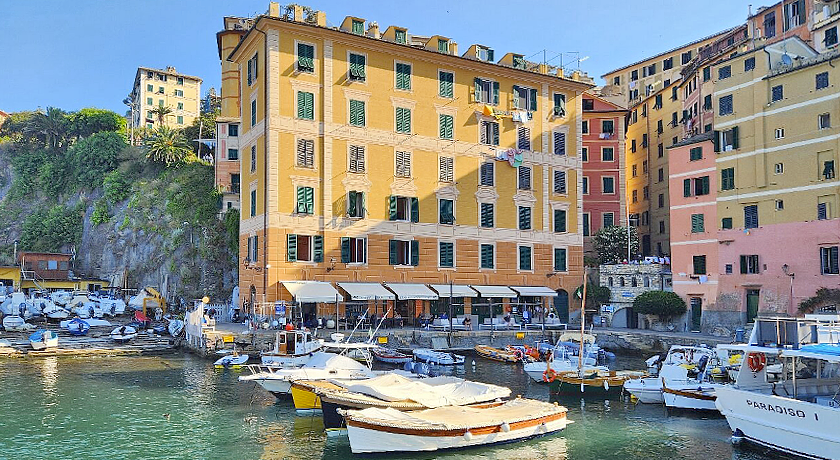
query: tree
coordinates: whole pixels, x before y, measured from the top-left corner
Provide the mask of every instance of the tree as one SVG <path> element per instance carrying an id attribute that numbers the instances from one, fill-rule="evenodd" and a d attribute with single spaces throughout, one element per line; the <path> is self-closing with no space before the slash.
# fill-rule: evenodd
<path id="1" fill-rule="evenodd" d="M 213 150 L 200 142 L 192 142 L 196 139 L 214 139 L 216 136 L 216 112 L 202 112 L 200 117 L 196 118 L 191 125 L 184 128 L 184 134 L 193 147 L 193 150 L 199 158 L 206 159 L 212 159 L 214 155 Z"/>
<path id="2" fill-rule="evenodd" d="M 68 151 L 68 155 L 74 164 L 76 179 L 81 187 L 91 189 L 95 188 L 101 185 L 106 174 L 116 169 L 120 163 L 120 154 L 127 146 L 122 135 L 115 132 L 105 132 L 96 133 L 75 143 Z"/>
<path id="3" fill-rule="evenodd" d="M 598 260 L 600 264 L 615 264 L 627 259 L 628 251 L 628 227 L 616 226 L 610 226 L 601 229 L 593 235 L 593 246 L 598 256 Z M 631 256 L 637 254 L 639 249 L 639 244 L 638 235 L 635 227 L 630 227 Z"/>
<path id="4" fill-rule="evenodd" d="M 126 121 L 124 117 L 112 111 L 103 109 L 91 108 L 83 108 L 77 112 L 70 114 L 69 118 L 70 132 L 75 136 L 81 138 L 85 138 L 99 132 L 104 132 L 102 131 L 125 133 Z"/>
<path id="5" fill-rule="evenodd" d="M 636 297 L 633 303 L 633 307 L 636 313 L 658 316 L 663 322 L 686 313 L 687 309 L 685 301 L 674 292 L 666 291 L 647 291 Z"/>
<path id="6" fill-rule="evenodd" d="M 69 120 L 66 114 L 63 110 L 53 107 L 48 107 L 46 112 L 37 111 L 30 119 L 24 131 L 41 139 L 47 147 L 55 151 L 59 151 L 65 145 L 69 127 Z"/>
<path id="7" fill-rule="evenodd" d="M 144 139 L 144 145 L 146 149 L 146 157 L 148 161 L 169 165 L 183 161 L 189 157 L 192 153 L 189 144 L 181 131 L 164 126 L 162 126 L 153 131 L 151 135 Z"/>
<path id="8" fill-rule="evenodd" d="M 611 290 L 607 287 L 598 286 L 591 283 L 587 283 L 586 307 L 587 310 L 599 310 L 601 305 L 609 302 L 611 295 Z M 575 292 L 575 296 L 578 298 L 582 298 L 583 285 L 580 285 Z"/>
<path id="9" fill-rule="evenodd" d="M 813 313 L 817 308 L 821 308 L 827 306 L 840 305 L 840 289 L 835 289 L 822 287 L 817 290 L 814 296 L 803 300 L 799 306 L 799 311 L 803 313 Z"/>
<path id="10" fill-rule="evenodd" d="M 165 120 L 167 116 L 173 112 L 172 107 L 160 105 L 149 111 L 158 118 L 159 128 L 165 126 Z"/>

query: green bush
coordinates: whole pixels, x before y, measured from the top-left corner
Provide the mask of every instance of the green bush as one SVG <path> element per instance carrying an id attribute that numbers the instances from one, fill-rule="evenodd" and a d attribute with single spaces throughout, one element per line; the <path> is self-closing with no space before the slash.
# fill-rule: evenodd
<path id="1" fill-rule="evenodd" d="M 107 174 L 104 178 L 103 184 L 104 190 L 104 196 L 108 201 L 110 203 L 114 204 L 119 203 L 127 199 L 131 191 L 131 186 L 126 179 L 124 174 L 118 170 L 116 170 Z"/>
<path id="2" fill-rule="evenodd" d="M 71 133 L 79 137 L 84 138 L 100 132 L 114 132 L 125 133 L 126 125 L 126 119 L 113 111 L 103 109 L 91 108 L 84 108 L 76 112 L 72 113 L 68 116 L 70 123 L 70 129 Z"/>
<path id="3" fill-rule="evenodd" d="M 42 208 L 29 215 L 24 221 L 21 230 L 20 249 L 31 251 L 58 252 L 65 248 L 79 243 L 81 239 L 83 228 L 82 214 L 80 209 L 68 208 L 62 205 L 57 205 L 48 209 Z"/>
<path id="4" fill-rule="evenodd" d="M 174 168 L 169 168 L 160 181 L 169 184 L 165 190 L 166 208 L 173 221 L 178 223 L 187 222 L 195 227 L 207 227 L 214 220 L 219 209 L 220 193 L 215 189 L 213 167 L 202 163 L 183 163 Z"/>
<path id="5" fill-rule="evenodd" d="M 240 213 L 238 209 L 230 209 L 225 213 L 224 220 L 224 225 L 226 234 L 228 241 L 228 247 L 230 248 L 230 252 L 234 254 L 238 254 L 239 242 L 239 235 Z"/>
<path id="6" fill-rule="evenodd" d="M 73 163 L 75 171 L 75 181 L 84 189 L 94 189 L 102 185 L 105 175 L 119 167 L 120 154 L 127 146 L 122 136 L 114 132 L 99 132 L 79 141 L 70 148 L 68 155 Z"/>
<path id="7" fill-rule="evenodd" d="M 658 316 L 663 322 L 686 313 L 687 309 L 685 301 L 673 292 L 665 291 L 647 291 L 636 297 L 633 303 L 633 307 L 636 313 Z"/>
<path id="8" fill-rule="evenodd" d="M 91 223 L 94 225 L 99 225 L 107 222 L 111 220 L 110 209 L 109 204 L 105 198 L 101 198 L 95 203 L 93 211 L 91 217 Z"/>

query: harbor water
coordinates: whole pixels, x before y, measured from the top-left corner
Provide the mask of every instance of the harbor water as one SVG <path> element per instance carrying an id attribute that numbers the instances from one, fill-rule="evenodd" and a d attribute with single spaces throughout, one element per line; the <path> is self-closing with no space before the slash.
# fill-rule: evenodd
<path id="1" fill-rule="evenodd" d="M 297 415 L 290 401 L 280 401 L 253 384 L 238 383 L 239 371 L 213 369 L 212 363 L 187 354 L 161 357 L 139 357 L 53 358 L 0 361 L 0 459 L 108 459 L 262 459 L 344 459 L 352 456 L 346 437 L 327 438 L 320 417 Z M 535 458 L 590 460 L 594 459 L 718 459 L 757 460 L 786 458 L 759 449 L 732 445 L 726 420 L 717 415 L 669 414 L 663 406 L 635 405 L 627 399 L 599 400 L 572 397 L 558 401 L 569 409 L 568 417 L 575 422 L 559 434 L 520 443 L 442 453 L 414 454 L 398 458 L 496 459 Z M 531 382 L 520 366 L 503 364 L 468 356 L 466 365 L 451 370 L 457 377 L 509 386 L 515 395 L 548 400 L 548 387 Z M 640 360 L 618 364 L 640 365 Z"/>

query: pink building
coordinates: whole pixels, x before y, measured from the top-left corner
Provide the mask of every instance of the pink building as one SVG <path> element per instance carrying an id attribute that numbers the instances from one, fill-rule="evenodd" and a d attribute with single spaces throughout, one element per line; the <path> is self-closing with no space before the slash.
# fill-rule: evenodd
<path id="1" fill-rule="evenodd" d="M 584 252 L 586 256 L 594 256 L 591 240 L 591 235 L 604 227 L 614 225 L 626 225 L 626 208 L 624 147 L 625 119 L 627 110 L 590 93 L 585 93 L 583 99 L 583 143 L 582 148 L 583 170 L 583 220 Z M 611 190 L 604 184 L 613 183 Z"/>
<path id="2" fill-rule="evenodd" d="M 718 267 L 717 210 L 716 198 L 718 189 L 713 138 L 713 132 L 693 136 L 668 148 L 672 269 L 674 292 L 680 295 L 690 307 L 684 327 L 688 330 L 708 329 L 708 325 L 717 322 L 714 313 L 720 272 Z"/>

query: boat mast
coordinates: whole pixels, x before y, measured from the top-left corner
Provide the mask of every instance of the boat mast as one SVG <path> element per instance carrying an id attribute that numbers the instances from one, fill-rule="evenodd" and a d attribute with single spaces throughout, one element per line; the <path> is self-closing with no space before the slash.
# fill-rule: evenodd
<path id="1" fill-rule="evenodd" d="M 583 286 L 582 296 L 581 317 L 581 333 L 579 347 L 579 373 L 582 377 L 583 373 L 583 368 L 582 361 L 583 363 L 584 341 L 585 319 L 585 306 L 587 291 L 587 267 L 584 265 Z"/>

